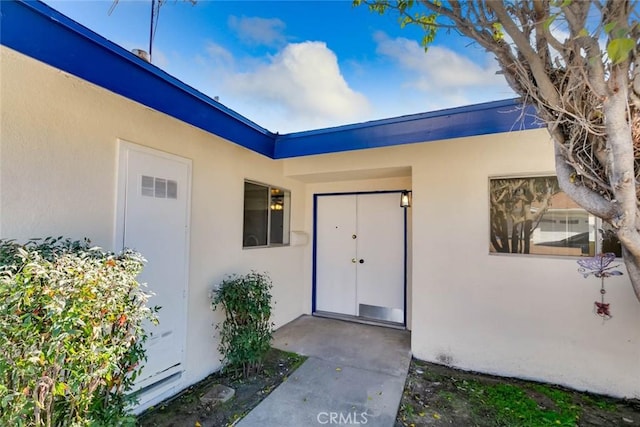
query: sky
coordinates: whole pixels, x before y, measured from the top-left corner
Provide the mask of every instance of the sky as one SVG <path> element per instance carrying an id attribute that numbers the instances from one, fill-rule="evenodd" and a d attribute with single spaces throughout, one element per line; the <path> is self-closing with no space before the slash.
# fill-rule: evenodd
<path id="1" fill-rule="evenodd" d="M 419 43 L 423 33 L 417 28 L 400 28 L 397 15 L 371 13 L 365 6 L 353 7 L 351 1 L 343 0 L 234 1 L 200 0 L 194 5 L 187 1 L 167 0 L 161 8 L 152 49 L 152 63 L 182 81 L 270 131 L 284 133 L 330 127 L 515 97 L 502 76 L 496 74 L 498 67 L 495 59 L 476 44 L 454 33 L 440 32 L 426 54 Z M 113 0 L 44 0 L 50 6 L 113 42 L 129 50 L 136 48 L 148 50 L 151 0 L 120 0 L 109 15 Z"/>

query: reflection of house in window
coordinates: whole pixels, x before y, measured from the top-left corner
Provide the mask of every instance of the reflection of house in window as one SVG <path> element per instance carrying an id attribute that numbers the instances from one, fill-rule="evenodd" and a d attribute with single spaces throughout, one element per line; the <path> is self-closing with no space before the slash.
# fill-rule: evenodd
<path id="1" fill-rule="evenodd" d="M 620 244 L 610 225 L 602 223 L 579 206 L 560 190 L 555 177 L 551 176 L 535 177 L 489 178 L 490 225 L 490 242 L 489 249 L 491 253 L 510 253 L 571 256 L 594 256 L 596 252 L 612 252 L 621 257 Z"/>
<path id="2" fill-rule="evenodd" d="M 582 255 L 593 256 L 595 252 L 595 219 L 582 208 L 550 208 L 542 217 L 538 226 L 532 234 L 532 253 L 543 253 L 559 255 Z M 565 193 L 560 193 L 553 198 L 566 198 Z M 542 245 L 545 251 L 539 251 L 543 248 L 535 248 Z"/>
<path id="3" fill-rule="evenodd" d="M 552 197 L 550 207 L 542 217 L 532 235 L 531 253 L 576 256 L 593 256 L 597 252 L 611 252 L 621 257 L 621 249 L 619 241 L 608 224 L 597 225 L 595 217 L 576 205 L 565 193 L 560 192 Z M 596 249 L 596 241 L 599 237 L 601 247 Z"/>

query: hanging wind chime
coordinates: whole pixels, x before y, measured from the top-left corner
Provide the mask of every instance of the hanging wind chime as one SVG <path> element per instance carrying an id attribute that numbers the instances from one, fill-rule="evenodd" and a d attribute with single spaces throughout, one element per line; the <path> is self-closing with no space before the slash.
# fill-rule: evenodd
<path id="1" fill-rule="evenodd" d="M 591 258 L 581 259 L 577 261 L 580 266 L 578 270 L 586 279 L 590 274 L 601 279 L 601 286 L 600 293 L 601 295 L 600 302 L 596 301 L 594 303 L 594 310 L 596 314 L 606 320 L 610 319 L 612 316 L 610 310 L 610 304 L 605 302 L 604 298 L 606 293 L 605 286 L 605 278 L 613 276 L 619 276 L 624 274 L 620 271 L 615 269 L 620 265 L 609 266 L 615 260 L 616 256 L 614 253 L 602 253 Z"/>

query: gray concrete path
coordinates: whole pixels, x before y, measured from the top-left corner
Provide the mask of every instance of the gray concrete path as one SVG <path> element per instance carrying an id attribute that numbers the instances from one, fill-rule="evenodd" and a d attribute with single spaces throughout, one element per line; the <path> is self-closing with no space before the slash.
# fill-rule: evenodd
<path id="1" fill-rule="evenodd" d="M 274 335 L 273 347 L 309 356 L 307 360 L 236 426 L 243 427 L 290 427 L 353 425 L 380 427 L 393 427 L 410 361 L 410 333 L 406 331 L 309 316 L 303 316 L 279 329 Z"/>

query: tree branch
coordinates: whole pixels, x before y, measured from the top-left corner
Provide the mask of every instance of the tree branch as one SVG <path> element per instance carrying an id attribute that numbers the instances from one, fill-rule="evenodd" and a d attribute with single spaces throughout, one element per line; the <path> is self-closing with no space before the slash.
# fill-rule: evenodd
<path id="1" fill-rule="evenodd" d="M 492 9 L 499 21 L 503 26 L 506 32 L 513 40 L 518 50 L 524 57 L 531 71 L 540 91 L 542 92 L 547 101 L 553 105 L 559 105 L 560 98 L 554 86 L 547 73 L 546 68 L 538 55 L 531 46 L 529 41 L 517 27 L 507 12 L 502 2 L 488 2 L 489 9 Z"/>

